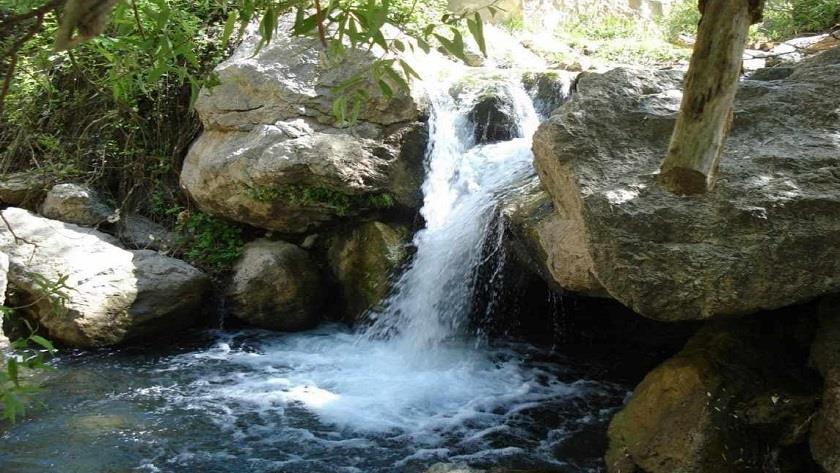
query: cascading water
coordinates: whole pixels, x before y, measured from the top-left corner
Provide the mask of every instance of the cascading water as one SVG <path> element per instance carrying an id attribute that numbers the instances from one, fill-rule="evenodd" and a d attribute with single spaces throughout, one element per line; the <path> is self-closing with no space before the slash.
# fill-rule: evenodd
<path id="1" fill-rule="evenodd" d="M 4 435 L 0 461 L 4 471 L 39 472 L 60 467 L 50 462 L 61 458 L 61 472 L 139 471 L 146 472 L 201 472 L 418 473 L 438 460 L 483 465 L 549 466 L 567 471 L 596 471 L 600 452 L 576 457 L 567 440 L 602 428 L 611 409 L 626 391 L 608 383 L 589 381 L 574 366 L 543 362 L 539 351 L 524 345 L 479 343 L 465 331 L 473 290 L 473 273 L 480 260 L 482 243 L 500 191 L 531 172 L 530 138 L 539 123 L 532 104 L 517 78 L 497 80 L 496 84 L 512 98 L 514 119 L 522 135 L 509 141 L 476 146 L 468 114 L 481 89 L 452 84 L 431 94 L 431 137 L 423 214 L 427 226 L 415 236 L 416 255 L 385 306 L 361 335 L 335 325 L 305 333 L 281 334 L 258 331 L 215 332 L 176 353 L 149 353 L 147 348 L 63 358 L 52 383 L 73 388 L 46 390 L 46 405 L 73 405 L 72 409 L 55 409 L 38 421 L 25 423 Z M 103 447 L 120 454 L 99 456 Z"/>
<path id="2" fill-rule="evenodd" d="M 508 80 L 497 84 L 493 87 L 510 97 L 514 123 L 522 135 L 506 142 L 476 146 L 474 142 L 474 126 L 468 116 L 482 89 L 463 91 L 455 98 L 452 93 L 455 84 L 439 89 L 431 98 L 429 173 L 424 188 L 425 201 L 421 211 L 427 226 L 414 237 L 417 252 L 410 267 L 397 282 L 395 294 L 388 300 L 384 310 L 377 314 L 368 335 L 390 338 L 410 350 L 422 351 L 458 334 L 469 313 L 474 269 L 477 265 L 488 222 L 497 203 L 497 194 L 505 187 L 531 171 L 531 138 L 540 122 L 530 99 L 518 81 Z"/>

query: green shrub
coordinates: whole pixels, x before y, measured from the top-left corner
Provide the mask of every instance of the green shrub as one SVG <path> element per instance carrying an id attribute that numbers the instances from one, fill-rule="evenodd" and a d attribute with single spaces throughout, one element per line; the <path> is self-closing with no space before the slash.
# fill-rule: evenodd
<path id="1" fill-rule="evenodd" d="M 176 228 L 180 235 L 184 258 L 191 263 L 212 273 L 223 272 L 230 269 L 241 255 L 244 244 L 241 228 L 236 225 L 222 219 L 200 212 L 182 213 Z"/>
<path id="2" fill-rule="evenodd" d="M 752 40 L 775 41 L 786 40 L 801 34 L 825 31 L 840 22 L 840 0 L 767 0 L 763 22 L 753 26 L 750 36 Z M 668 38 L 672 41 L 676 40 L 680 34 L 695 35 L 700 16 L 696 0 L 683 0 L 672 7 L 671 11 L 661 22 Z"/>

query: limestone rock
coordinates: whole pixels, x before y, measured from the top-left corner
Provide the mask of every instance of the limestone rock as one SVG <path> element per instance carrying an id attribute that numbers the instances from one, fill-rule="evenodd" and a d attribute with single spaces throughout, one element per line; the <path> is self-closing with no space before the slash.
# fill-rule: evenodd
<path id="1" fill-rule="evenodd" d="M 332 270 L 342 289 L 346 316 L 351 320 L 355 320 L 367 310 L 376 306 L 389 294 L 395 271 L 406 259 L 410 234 L 407 227 L 399 225 L 390 225 L 380 222 L 368 222 L 349 231 L 340 233 L 333 238 L 328 253 L 328 259 Z"/>
<path id="2" fill-rule="evenodd" d="M 115 211 L 102 202 L 97 193 L 87 186 L 69 183 L 55 185 L 47 194 L 40 211 L 43 216 L 52 219 L 84 226 L 95 226 L 115 218 Z"/>
<path id="3" fill-rule="evenodd" d="M 811 362 L 819 371 L 825 380 L 821 408 L 811 429 L 810 446 L 813 457 L 827 473 L 840 473 L 840 296 L 834 295 L 823 300 L 820 309 L 821 325 L 811 350 Z"/>
<path id="4" fill-rule="evenodd" d="M 806 440 L 809 423 L 817 404 L 815 391 L 819 384 L 805 368 L 802 356 L 807 344 L 802 342 L 813 332 L 807 321 L 798 327 L 799 314 L 794 314 L 783 323 L 772 317 L 713 321 L 694 336 L 681 352 L 649 373 L 635 391 L 628 404 L 614 417 L 609 428 L 610 444 L 606 459 L 608 472 L 689 473 L 762 471 L 806 471 L 783 469 L 786 457 Z"/>
<path id="5" fill-rule="evenodd" d="M 146 249 L 160 251 L 166 251 L 175 247 L 177 243 L 178 237 L 175 233 L 171 232 L 162 226 L 142 216 L 135 214 L 128 214 L 120 218 L 117 232 L 117 236 L 127 247 L 137 249 Z"/>
<path id="6" fill-rule="evenodd" d="M 419 183 L 422 179 L 423 168 L 406 162 L 422 161 L 426 148 L 417 156 L 409 156 L 400 138 L 414 139 L 417 130 L 424 130 L 418 106 L 411 97 L 400 93 L 386 100 L 372 83 L 369 102 L 362 105 L 358 123 L 349 127 L 337 126 L 332 110 L 334 98 L 332 88 L 368 67 L 376 57 L 374 53 L 350 50 L 341 64 L 323 65 L 317 39 L 291 36 L 286 30 L 291 24 L 288 17 L 282 17 L 280 28 L 271 43 L 257 52 L 258 35 L 251 31 L 232 57 L 216 68 L 221 84 L 201 92 L 196 107 L 206 130 L 191 147 L 182 170 L 181 183 L 203 211 L 246 224 L 287 233 L 304 233 L 342 218 L 371 213 L 397 205 L 412 208 L 418 204 Z M 417 174 L 405 178 L 406 169 Z"/>
<path id="7" fill-rule="evenodd" d="M 581 74 L 573 98 L 540 127 L 534 142 L 535 164 L 544 187 L 568 223 L 565 231 L 580 235 L 592 264 L 555 281 L 563 287 L 592 274 L 610 295 L 642 315 L 661 320 L 705 319 L 716 316 L 741 314 L 787 306 L 840 290 L 840 120 L 836 105 L 840 100 L 840 47 L 802 61 L 787 78 L 776 81 L 743 81 L 736 102 L 732 135 L 726 146 L 716 187 L 700 197 L 680 197 L 665 191 L 656 181 L 680 104 L 681 72 L 618 69 L 602 74 Z"/>
<path id="8" fill-rule="evenodd" d="M 8 208 L 2 212 L 15 234 L 0 226 L 0 251 L 7 253 L 10 259 L 9 284 L 15 291 L 14 305 L 29 307 L 18 313 L 46 330 L 49 338 L 73 347 L 99 347 L 117 344 L 129 339 L 181 329 L 195 322 L 203 299 L 210 287 L 209 279 L 203 273 L 184 262 L 149 251 L 128 251 L 120 248 L 114 238 L 94 230 L 40 217 L 18 208 Z M 61 304 L 44 285 L 55 284 L 63 279 L 66 287 L 58 290 L 67 297 Z"/>
<path id="9" fill-rule="evenodd" d="M 292 244 L 280 241 L 258 240 L 245 245 L 242 256 L 235 266 L 233 279 L 228 294 L 232 300 L 231 313 L 239 319 L 262 328 L 284 331 L 296 331 L 311 328 L 318 323 L 320 316 L 318 311 L 322 304 L 322 286 L 319 271 L 306 251 Z"/>
<path id="10" fill-rule="evenodd" d="M 21 172 L 4 176 L 0 181 L 0 203 L 10 206 L 20 207 L 35 211 L 41 203 L 50 185 L 51 178 L 47 175 L 36 172 Z"/>

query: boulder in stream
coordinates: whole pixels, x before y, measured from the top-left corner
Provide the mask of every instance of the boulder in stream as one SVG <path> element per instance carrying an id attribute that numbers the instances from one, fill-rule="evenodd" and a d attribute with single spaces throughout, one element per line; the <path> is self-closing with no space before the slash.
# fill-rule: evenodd
<path id="1" fill-rule="evenodd" d="M 403 225 L 391 225 L 381 222 L 375 221 L 365 223 L 348 231 L 344 231 L 333 237 L 328 252 L 328 258 L 331 268 L 341 287 L 344 301 L 344 315 L 351 320 L 355 320 L 365 312 L 383 301 L 390 291 L 391 283 L 397 269 L 404 261 L 408 253 L 407 248 L 410 237 L 409 229 Z"/>
<path id="2" fill-rule="evenodd" d="M 814 330 L 813 319 L 794 313 L 712 321 L 691 338 L 682 351 L 649 373 L 636 389 L 628 403 L 613 419 L 609 428 L 610 445 L 606 458 L 609 473 L 630 473 L 640 471 L 651 473 L 689 473 L 763 471 L 797 472 L 808 471 L 813 464 L 807 450 L 808 428 L 818 405 L 818 380 L 806 365 L 808 346 Z"/>
<path id="3" fill-rule="evenodd" d="M 10 305 L 23 308 L 15 312 L 47 332 L 48 338 L 69 346 L 87 348 L 113 345 L 135 338 L 183 329 L 197 321 L 204 298 L 210 288 L 209 277 L 185 262 L 164 256 L 152 251 L 129 251 L 121 248 L 114 238 L 95 230 L 44 218 L 18 208 L 7 208 L 1 213 L 10 226 L 0 226 L 0 250 L 9 256 L 9 284 L 12 294 Z"/>
<path id="4" fill-rule="evenodd" d="M 319 310 L 323 304 L 323 288 L 319 270 L 306 251 L 290 243 L 263 239 L 248 243 L 244 248 L 242 256 L 235 266 L 233 279 L 227 295 L 232 299 L 231 314 L 241 320 L 262 328 L 284 331 L 298 331 L 314 327 L 320 319 Z"/>
<path id="5" fill-rule="evenodd" d="M 592 275 L 609 295 L 643 315 L 660 320 L 688 320 L 749 313 L 792 305 L 840 290 L 840 121 L 837 105 L 840 101 L 840 47 L 801 61 L 789 76 L 775 81 L 742 81 L 736 101 L 732 132 L 722 157 L 717 185 L 704 195 L 685 197 L 668 193 L 657 181 L 658 169 L 665 155 L 681 99 L 682 72 L 618 69 L 602 74 L 584 73 L 578 78 L 575 95 L 539 128 L 534 140 L 535 164 L 541 180 L 565 224 L 562 231 L 579 237 L 573 249 L 586 255 L 576 273 L 554 274 L 555 282 L 564 288 Z"/>

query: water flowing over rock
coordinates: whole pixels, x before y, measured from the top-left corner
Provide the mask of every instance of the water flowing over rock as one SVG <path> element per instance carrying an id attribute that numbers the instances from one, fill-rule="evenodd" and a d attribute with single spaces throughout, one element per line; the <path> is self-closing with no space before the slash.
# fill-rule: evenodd
<path id="1" fill-rule="evenodd" d="M 834 295 L 824 299 L 821 304 L 820 311 L 820 327 L 811 350 L 811 362 L 824 378 L 824 388 L 822 398 L 822 406 L 811 428 L 810 447 L 814 458 L 827 473 L 840 473 L 840 295 Z"/>
<path id="2" fill-rule="evenodd" d="M 692 338 L 681 352 L 652 371 L 637 388 L 626 407 L 614 417 L 609 429 L 610 446 L 606 459 L 610 473 L 629 473 L 640 471 L 651 473 L 691 473 L 761 471 L 811 471 L 801 465 L 810 463 L 805 445 L 809 424 L 817 405 L 817 381 L 805 365 L 808 344 L 814 330 L 812 321 L 796 313 L 784 316 L 712 321 Z"/>
<path id="3" fill-rule="evenodd" d="M 328 252 L 328 257 L 332 271 L 341 285 L 346 316 L 351 320 L 355 320 L 367 310 L 376 306 L 389 294 L 391 287 L 390 281 L 395 275 L 395 271 L 405 260 L 410 237 L 409 229 L 401 225 L 390 225 L 380 222 L 369 222 L 349 231 L 342 232 L 334 237 Z"/>
<path id="4" fill-rule="evenodd" d="M 88 187 L 83 185 L 69 183 L 54 186 L 47 194 L 41 208 L 41 214 L 46 217 L 52 219 L 84 226 L 95 226 L 114 218 L 116 212 L 106 205 L 95 191 Z"/>
<path id="5" fill-rule="evenodd" d="M 280 241 L 259 240 L 246 244 L 243 255 L 234 268 L 235 272 L 228 294 L 232 300 L 231 314 L 238 318 L 259 327 L 284 331 L 297 331 L 314 327 L 321 317 L 318 311 L 322 304 L 322 281 L 318 270 L 306 251 L 292 244 Z"/>
<path id="6" fill-rule="evenodd" d="M 0 250 L 8 254 L 10 259 L 9 284 L 15 291 L 14 306 L 28 306 L 17 312 L 46 330 L 51 339 L 75 347 L 99 347 L 117 344 L 129 339 L 181 329 L 194 323 L 205 295 L 210 286 L 209 280 L 203 273 L 184 262 L 149 251 L 128 251 L 120 248 L 114 238 L 97 231 L 40 217 L 18 208 L 8 208 L 2 212 L 14 233 L 4 226 L 0 227 Z M 61 304 L 52 296 L 49 287 L 63 279 L 67 288 L 58 288 L 67 298 Z"/>
<path id="7" fill-rule="evenodd" d="M 350 50 L 339 64 L 325 64 L 316 38 L 290 36 L 286 31 L 291 25 L 289 17 L 283 17 L 277 34 L 270 44 L 257 51 L 258 35 L 251 31 L 236 52 L 216 69 L 221 84 L 201 91 L 196 107 L 206 130 L 192 146 L 183 167 L 181 183 L 204 211 L 250 225 L 290 233 L 302 233 L 342 218 L 373 212 L 394 206 L 415 207 L 419 204 L 419 187 L 422 180 L 423 151 L 417 156 L 407 154 L 414 146 L 402 147 L 404 140 L 417 140 L 417 130 L 423 129 L 417 104 L 408 96 L 398 92 L 392 99 L 385 99 L 375 86 L 371 85 L 370 99 L 360 107 L 359 121 L 351 127 L 338 127 L 332 109 L 335 97 L 333 88 L 367 68 L 376 57 L 371 52 Z"/>
<path id="8" fill-rule="evenodd" d="M 840 290 L 840 119 L 836 104 L 840 102 L 840 47 L 805 60 L 783 81 L 742 81 L 736 104 L 731 137 L 727 143 L 716 188 L 702 196 L 682 197 L 668 193 L 657 182 L 658 169 L 665 154 L 680 102 L 681 72 L 617 69 L 604 74 L 581 74 L 574 97 L 541 126 L 534 140 L 535 166 L 569 233 L 581 235 L 592 266 L 581 266 L 578 277 L 570 274 L 556 281 L 561 286 L 570 285 L 591 273 L 611 296 L 645 316 L 663 320 L 703 319 L 719 315 L 741 314 L 786 306 Z"/>

